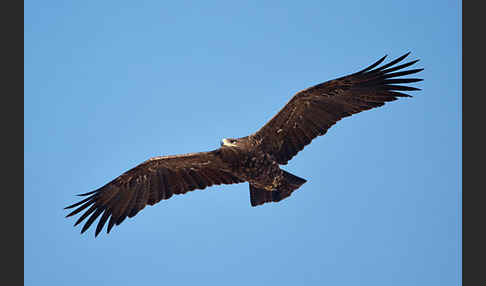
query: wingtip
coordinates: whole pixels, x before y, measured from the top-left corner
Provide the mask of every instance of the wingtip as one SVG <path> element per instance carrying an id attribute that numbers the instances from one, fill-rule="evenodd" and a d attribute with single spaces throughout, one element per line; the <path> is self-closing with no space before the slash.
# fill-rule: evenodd
<path id="1" fill-rule="evenodd" d="M 82 221 L 83 220 L 79 219 L 75 222 L 74 227 L 78 225 L 78 224 L 82 222 Z"/>
<path id="2" fill-rule="evenodd" d="M 74 207 L 76 205 L 74 204 L 70 205 L 69 205 L 63 208 L 63 210 L 66 210 Z"/>
<path id="3" fill-rule="evenodd" d="M 64 217 L 68 218 L 74 215 L 75 213 L 76 215 L 76 210 L 75 210 L 71 212 Z"/>
<path id="4" fill-rule="evenodd" d="M 65 210 L 67 210 L 79 205 L 79 201 L 78 203 L 73 204 L 63 208 Z"/>
<path id="5" fill-rule="evenodd" d="M 384 56 L 369 66 L 359 71 L 352 75 L 364 73 L 369 71 L 381 64 L 385 59 L 386 59 L 387 55 L 386 53 Z"/>
<path id="6" fill-rule="evenodd" d="M 88 193 L 77 194 L 77 196 L 85 196 L 93 194 L 101 190 L 103 187 L 98 189 L 97 189 L 93 191 L 87 192 Z"/>
<path id="7" fill-rule="evenodd" d="M 380 62 L 380 63 L 384 61 L 388 56 L 388 54 L 386 54 L 376 62 Z"/>

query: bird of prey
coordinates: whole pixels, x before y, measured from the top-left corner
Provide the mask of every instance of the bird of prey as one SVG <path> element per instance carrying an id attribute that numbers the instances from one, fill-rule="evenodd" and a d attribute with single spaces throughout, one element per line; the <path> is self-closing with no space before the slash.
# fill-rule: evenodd
<path id="1" fill-rule="evenodd" d="M 269 202 L 278 202 L 288 197 L 307 181 L 281 169 L 278 165 L 284 165 L 315 138 L 326 133 L 329 128 L 341 119 L 359 112 L 381 106 L 400 97 L 411 97 L 403 91 L 415 91 L 420 89 L 402 84 L 421 81 L 422 79 L 401 77 L 422 71 L 423 69 L 404 69 L 416 63 L 418 59 L 402 64 L 396 65 L 407 57 L 409 53 L 380 66 L 385 59 L 386 55 L 373 64 L 358 72 L 319 84 L 297 92 L 283 108 L 257 132 L 242 138 L 227 138 L 222 140 L 220 148 L 212 151 L 179 155 L 154 157 L 127 171 L 97 190 L 78 195 L 87 197 L 65 209 L 75 208 L 67 217 L 84 212 L 74 224 L 77 225 L 87 218 L 81 232 L 85 232 L 100 215 L 95 234 L 95 238 L 108 220 L 107 233 L 116 225 L 120 224 L 128 217 L 133 217 L 147 205 L 153 205 L 162 200 L 167 200 L 175 194 L 181 194 L 215 185 L 248 182 L 251 206 L 257 206 Z"/>

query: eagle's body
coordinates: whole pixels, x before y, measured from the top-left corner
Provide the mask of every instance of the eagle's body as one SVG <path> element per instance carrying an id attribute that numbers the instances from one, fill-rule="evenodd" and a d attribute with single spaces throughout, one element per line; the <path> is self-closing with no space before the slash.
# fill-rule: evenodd
<path id="1" fill-rule="evenodd" d="M 273 155 L 265 151 L 265 147 L 259 135 L 253 134 L 249 136 L 236 139 L 224 139 L 221 149 L 213 151 L 220 156 L 225 163 L 233 166 L 231 172 L 237 176 L 240 180 L 249 182 L 250 186 L 250 201 L 252 206 L 258 205 L 272 201 L 276 202 L 288 196 L 296 189 L 306 182 L 306 180 L 293 175 L 281 169 L 277 160 Z M 222 155 L 226 153 L 232 155 Z"/>
<path id="2" fill-rule="evenodd" d="M 319 84 L 299 92 L 266 124 L 258 131 L 248 136 L 236 139 L 228 138 L 222 140 L 221 148 L 212 151 L 171 156 L 154 157 L 124 173 L 99 189 L 80 195 L 87 198 L 66 208 L 78 207 L 67 216 L 74 215 L 88 208 L 78 220 L 75 225 L 89 217 L 82 229 L 82 233 L 101 215 L 95 232 L 96 236 L 108 220 L 107 233 L 114 225 L 118 225 L 127 217 L 132 217 L 145 207 L 170 198 L 174 194 L 182 194 L 197 189 L 203 189 L 212 185 L 248 182 L 250 187 L 250 200 L 252 207 L 269 202 L 277 202 L 288 197 L 307 181 L 281 169 L 279 165 L 284 165 L 315 138 L 326 133 L 329 128 L 342 118 L 372 108 L 382 106 L 386 102 L 395 100 L 399 97 L 410 97 L 400 91 L 420 90 L 413 87 L 404 86 L 399 84 L 416 82 L 422 80 L 415 78 L 396 78 L 401 76 L 417 73 L 423 69 L 417 69 L 395 72 L 416 63 L 418 60 L 395 66 L 409 54 L 403 56 L 383 66 L 376 68 L 385 58 L 384 57 L 372 65 L 356 73 Z"/>

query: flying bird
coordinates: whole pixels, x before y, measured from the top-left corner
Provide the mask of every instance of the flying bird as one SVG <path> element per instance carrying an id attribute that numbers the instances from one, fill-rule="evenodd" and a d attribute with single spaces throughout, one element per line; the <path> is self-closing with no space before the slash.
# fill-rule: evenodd
<path id="1" fill-rule="evenodd" d="M 65 209 L 76 208 L 66 216 L 69 217 L 84 211 L 76 222 L 75 226 L 87 219 L 81 231 L 83 234 L 100 215 L 101 217 L 96 227 L 95 238 L 108 221 L 107 233 L 116 225 L 120 225 L 127 217 L 131 218 L 147 205 L 153 205 L 162 200 L 167 200 L 175 194 L 181 194 L 215 185 L 249 182 L 250 202 L 252 207 L 271 202 L 278 202 L 288 197 L 307 181 L 281 169 L 278 165 L 284 165 L 315 138 L 326 133 L 330 127 L 343 118 L 362 111 L 382 106 L 401 97 L 411 97 L 403 91 L 415 91 L 420 89 L 402 84 L 421 81 L 422 79 L 401 77 L 422 71 L 423 69 L 404 69 L 416 63 L 419 59 L 398 65 L 410 52 L 386 64 L 379 66 L 385 59 L 386 55 L 368 67 L 358 72 L 319 84 L 297 92 L 283 108 L 257 132 L 242 138 L 227 138 L 222 140 L 220 148 L 212 151 L 169 156 L 154 157 L 127 171 L 99 189 L 79 195 L 87 197 Z"/>

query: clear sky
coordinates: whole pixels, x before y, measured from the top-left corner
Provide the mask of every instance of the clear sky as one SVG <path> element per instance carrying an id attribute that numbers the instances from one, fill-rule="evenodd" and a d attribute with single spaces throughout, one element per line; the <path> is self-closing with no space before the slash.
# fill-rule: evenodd
<path id="1" fill-rule="evenodd" d="M 25 285 L 428 285 L 459 285 L 461 277 L 461 41 L 461 1 L 72 1 L 25 1 L 25 121 L 24 125 L 25 179 Z M 342 120 L 298 154 L 284 169 L 309 181 L 285 201 L 251 208 L 247 184 L 218 186 L 180 196 L 147 207 L 136 216 L 95 239 L 93 228 L 80 236 L 81 227 L 72 228 L 76 218 L 66 219 L 64 207 L 79 200 L 75 195 L 93 190 L 152 156 L 208 151 L 219 147 L 221 138 L 245 136 L 256 131 L 300 89 L 360 70 L 386 54 L 392 59 L 411 51 L 410 59 L 422 59 L 413 67 L 426 69 L 419 75 L 426 80 L 413 85 L 422 89 L 408 98 Z"/>

